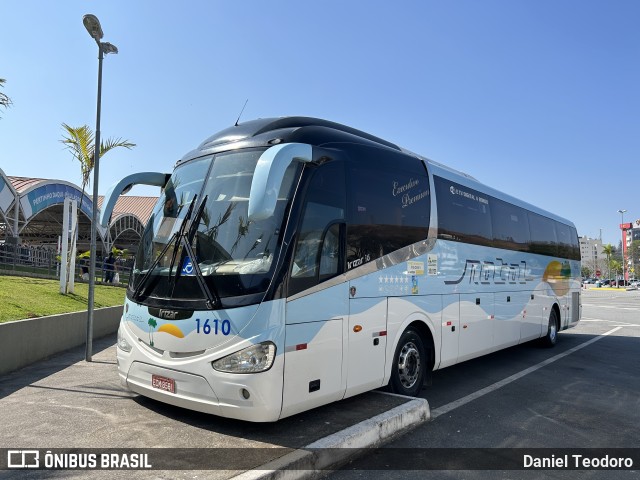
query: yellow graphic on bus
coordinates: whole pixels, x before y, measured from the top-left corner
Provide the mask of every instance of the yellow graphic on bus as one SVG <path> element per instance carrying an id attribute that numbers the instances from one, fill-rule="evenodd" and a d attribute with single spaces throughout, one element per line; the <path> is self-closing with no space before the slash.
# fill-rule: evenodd
<path id="1" fill-rule="evenodd" d="M 549 284 L 552 289 L 559 297 L 567 294 L 570 288 L 571 270 L 569 262 L 560 263 L 559 261 L 551 261 L 546 268 L 543 275 L 543 281 Z"/>
<path id="2" fill-rule="evenodd" d="M 172 324 L 163 324 L 158 328 L 158 332 L 164 332 L 174 336 L 178 338 L 184 338 L 184 335 L 182 331 L 176 326 Z"/>

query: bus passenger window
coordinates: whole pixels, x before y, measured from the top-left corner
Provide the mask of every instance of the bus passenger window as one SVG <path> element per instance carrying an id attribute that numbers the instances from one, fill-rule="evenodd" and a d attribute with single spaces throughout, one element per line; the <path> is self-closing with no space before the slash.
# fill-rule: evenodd
<path id="1" fill-rule="evenodd" d="M 531 252 L 544 255 L 554 256 L 558 256 L 558 243 L 555 228 L 555 222 L 548 218 L 532 212 L 528 212 L 528 216 L 530 228 L 531 240 Z"/>
<path id="2" fill-rule="evenodd" d="M 491 197 L 483 193 L 441 177 L 434 176 L 438 213 L 438 239 L 449 240 L 474 244 L 492 246 L 493 242 L 491 211 Z"/>
<path id="3" fill-rule="evenodd" d="M 388 160 L 386 165 L 368 165 L 364 168 L 357 164 L 351 168 L 349 179 L 350 193 L 347 235 L 347 269 L 353 268 L 423 240 L 427 238 L 430 219 L 430 197 L 429 180 L 422 163 L 415 159 L 385 151 L 379 154 L 384 159 Z"/>

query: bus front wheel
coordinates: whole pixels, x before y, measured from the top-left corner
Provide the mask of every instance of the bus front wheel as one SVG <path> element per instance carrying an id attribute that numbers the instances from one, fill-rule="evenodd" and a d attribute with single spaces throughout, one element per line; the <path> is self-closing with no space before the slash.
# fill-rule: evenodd
<path id="1" fill-rule="evenodd" d="M 553 347 L 557 343 L 558 327 L 559 322 L 558 321 L 556 310 L 552 308 L 550 313 L 547 332 L 545 336 L 541 338 L 543 346 L 549 347 Z"/>
<path id="2" fill-rule="evenodd" d="M 416 330 L 410 327 L 403 332 L 395 352 L 391 375 L 389 383 L 389 389 L 394 393 L 409 396 L 417 396 L 422 387 L 428 362 L 426 351 L 422 338 Z"/>

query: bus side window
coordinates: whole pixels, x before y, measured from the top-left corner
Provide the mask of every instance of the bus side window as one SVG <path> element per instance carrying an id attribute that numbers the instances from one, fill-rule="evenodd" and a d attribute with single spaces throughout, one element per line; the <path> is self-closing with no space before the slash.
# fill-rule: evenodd
<path id="1" fill-rule="evenodd" d="M 372 161 L 365 164 L 355 163 L 351 168 L 348 176 L 350 197 L 348 208 L 347 247 L 347 268 L 351 269 L 384 256 L 427 238 L 430 219 L 430 196 L 429 179 L 422 162 L 414 158 L 387 151 L 363 151 L 362 157 Z"/>
<path id="2" fill-rule="evenodd" d="M 308 189 L 305 203 L 304 212 L 297 236 L 289 282 L 288 295 L 292 295 L 311 287 L 342 272 L 343 267 L 340 252 L 341 237 L 340 225 L 344 224 L 346 198 L 344 184 L 344 171 L 343 164 L 338 162 L 331 162 L 319 168 L 314 174 Z"/>
<path id="3" fill-rule="evenodd" d="M 438 238 L 445 240 L 450 240 L 480 245 L 493 246 L 493 241 L 491 211 L 492 198 L 488 195 L 441 177 L 434 176 L 434 182 L 436 193 L 438 213 Z"/>
<path id="4" fill-rule="evenodd" d="M 321 250 L 319 275 L 321 281 L 328 279 L 340 273 L 340 224 L 333 224 L 327 231 L 324 237 Z"/>
<path id="5" fill-rule="evenodd" d="M 529 251 L 530 243 L 530 236 L 528 218 L 526 211 L 519 207 L 493 197 L 489 197 L 491 205 L 491 215 L 493 238 L 493 246 L 518 251 Z"/>
<path id="6" fill-rule="evenodd" d="M 558 255 L 563 258 L 578 260 L 580 260 L 579 251 L 576 247 L 576 242 L 577 236 L 571 227 L 557 222 L 555 222 L 557 241 L 558 239 Z"/>
<path id="7" fill-rule="evenodd" d="M 528 216 L 530 228 L 531 240 L 531 252 L 544 255 L 553 256 L 558 256 L 558 243 L 555 228 L 555 222 L 548 218 L 532 212 L 528 212 Z"/>

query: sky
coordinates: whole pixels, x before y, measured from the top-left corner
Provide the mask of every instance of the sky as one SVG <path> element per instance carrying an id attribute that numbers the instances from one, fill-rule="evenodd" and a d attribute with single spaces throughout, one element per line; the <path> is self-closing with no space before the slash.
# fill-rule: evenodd
<path id="1" fill-rule="evenodd" d="M 98 48 L 83 26 L 82 15 L 92 13 L 100 19 L 105 41 L 118 46 L 119 54 L 106 56 L 103 63 L 101 137 L 126 139 L 138 145 L 132 150 L 116 149 L 101 158 L 98 188 L 101 194 L 122 177 L 136 171 L 171 171 L 176 161 L 214 133 L 233 125 L 248 98 L 241 120 L 292 115 L 324 118 L 363 130 L 466 173 L 492 187 L 573 221 L 579 233 L 618 246 L 622 208 L 625 222 L 640 220 L 640 27 L 640 2 L 633 0 L 410 0 L 395 2 L 372 0 L 328 0 L 317 2 L 294 0 L 85 1 L 0 0 L 0 78 L 7 79 L 2 91 L 12 99 L 14 105 L 0 111 L 0 167 L 7 175 L 59 179 L 81 184 L 80 166 L 62 144 L 62 124 L 96 126 Z M 158 195 L 153 187 L 135 187 L 130 194 Z"/>

